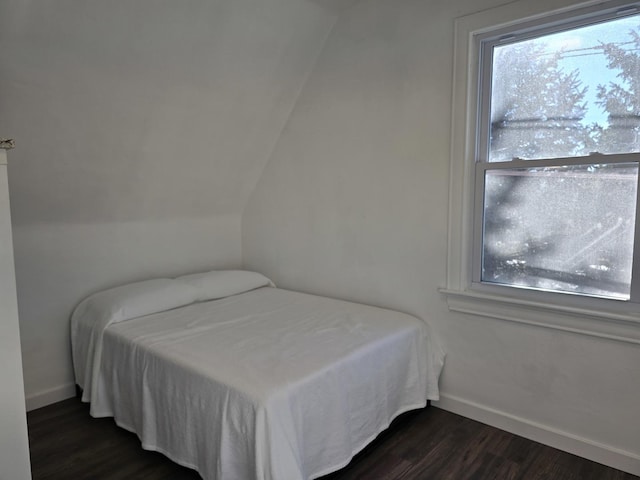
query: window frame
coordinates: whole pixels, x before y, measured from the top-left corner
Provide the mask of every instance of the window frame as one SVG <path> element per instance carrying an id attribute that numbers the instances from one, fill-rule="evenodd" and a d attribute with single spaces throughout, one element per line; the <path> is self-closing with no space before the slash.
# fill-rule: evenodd
<path id="1" fill-rule="evenodd" d="M 481 85 L 486 85 L 487 78 L 481 79 L 480 74 L 490 75 L 490 69 L 482 69 L 480 62 L 489 60 L 481 57 L 482 43 L 492 39 L 516 41 L 554 31 L 561 25 L 565 28 L 573 28 L 592 22 L 594 17 L 603 17 L 612 13 L 640 11 L 640 2 L 626 0 L 598 1 L 576 4 L 569 1 L 562 2 L 566 6 L 558 8 L 558 0 L 542 0 L 535 2 L 519 1 L 459 18 L 455 22 L 449 214 L 447 273 L 447 286 L 440 291 L 446 295 L 450 310 L 634 343 L 640 345 L 640 304 L 635 302 L 518 288 L 480 282 L 482 238 L 482 215 L 484 186 L 477 186 L 485 180 L 476 178 L 480 170 L 476 162 L 481 147 L 487 151 L 488 145 L 478 142 L 479 137 L 488 139 L 487 131 L 480 132 L 481 101 L 487 102 L 488 88 L 482 89 Z M 598 162 L 584 161 L 590 157 L 577 157 L 570 159 L 569 163 L 609 163 L 601 159 L 613 159 L 619 155 L 607 155 L 598 158 Z M 631 299 L 640 299 L 640 286 L 632 284 Z M 640 272 L 640 254 L 635 254 L 633 273 Z M 640 239 L 640 222 L 636 222 L 636 238 Z M 636 205 L 640 211 L 640 188 Z M 510 165 L 514 168 L 522 165 L 517 162 Z M 531 160 L 522 162 L 532 167 Z"/>

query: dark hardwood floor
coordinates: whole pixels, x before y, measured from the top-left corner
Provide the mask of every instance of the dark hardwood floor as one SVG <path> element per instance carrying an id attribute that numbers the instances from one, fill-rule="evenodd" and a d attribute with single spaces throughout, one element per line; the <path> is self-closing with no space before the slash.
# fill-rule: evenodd
<path id="1" fill-rule="evenodd" d="M 370 480 L 414 480 L 418 479 L 451 480 L 515 479 L 584 480 L 630 480 L 639 478 L 525 439 L 436 408 L 432 407 L 401 416 L 345 468 L 321 480 L 365 479 Z M 33 476 L 33 480 L 117 480 L 122 479 L 161 480 L 199 480 L 200 476 L 194 471 L 178 466 L 160 454 L 143 450 L 136 436 L 116 426 L 112 419 L 94 419 L 89 416 L 88 406 L 73 398 L 28 413 L 29 435 Z"/>

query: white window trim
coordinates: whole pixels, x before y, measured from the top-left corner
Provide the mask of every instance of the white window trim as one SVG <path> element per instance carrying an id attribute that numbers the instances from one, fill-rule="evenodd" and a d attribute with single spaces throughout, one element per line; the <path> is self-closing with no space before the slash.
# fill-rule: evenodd
<path id="1" fill-rule="evenodd" d="M 477 120 L 478 114 L 479 36 L 498 29 L 519 26 L 553 15 L 567 18 L 608 8 L 621 8 L 629 4 L 628 0 L 605 1 L 599 0 L 578 4 L 569 1 L 547 0 L 530 1 L 522 0 L 459 18 L 455 23 L 449 206 L 447 285 L 439 290 L 446 295 L 450 310 L 630 343 L 640 344 L 640 305 L 612 300 L 588 298 L 556 293 L 534 292 L 506 287 L 473 285 L 474 195 L 474 182 Z M 559 9 L 559 2 L 565 5 Z"/>

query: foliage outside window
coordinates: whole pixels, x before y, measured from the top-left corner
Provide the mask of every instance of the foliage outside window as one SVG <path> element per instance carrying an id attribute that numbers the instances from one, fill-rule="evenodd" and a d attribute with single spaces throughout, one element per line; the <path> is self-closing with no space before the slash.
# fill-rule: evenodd
<path id="1" fill-rule="evenodd" d="M 543 26 L 509 35 L 483 39 L 480 48 L 480 98 L 475 178 L 476 204 L 476 237 L 473 261 L 475 266 L 474 281 L 478 283 L 635 301 L 633 293 L 634 252 L 640 256 L 640 247 L 636 248 L 638 178 L 640 158 L 640 14 L 619 11 L 549 27 Z"/>

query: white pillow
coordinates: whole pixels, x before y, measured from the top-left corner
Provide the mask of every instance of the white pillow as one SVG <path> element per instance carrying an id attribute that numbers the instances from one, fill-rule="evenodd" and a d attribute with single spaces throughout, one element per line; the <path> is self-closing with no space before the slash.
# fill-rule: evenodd
<path id="1" fill-rule="evenodd" d="M 241 293 L 265 286 L 275 286 L 271 280 L 264 276 L 256 272 L 237 270 L 216 270 L 207 272 L 185 275 L 176 279 L 198 290 L 198 300 L 201 301 L 213 300 Z"/>
<path id="2" fill-rule="evenodd" d="M 120 322 L 129 319 L 183 306 L 197 301 L 198 290 L 183 282 L 179 282 L 166 278 L 158 278 L 124 285 L 98 292 L 88 297 L 80 303 L 73 315 L 85 317 L 93 321 L 108 324 Z"/>

